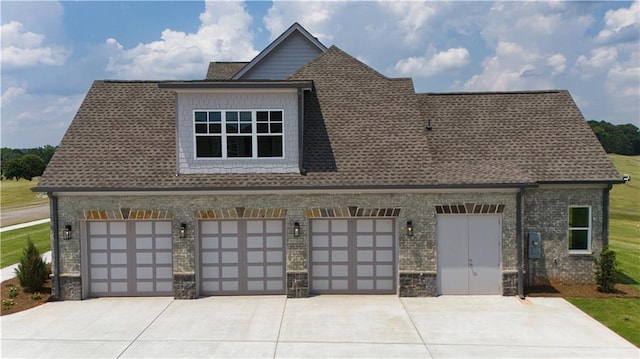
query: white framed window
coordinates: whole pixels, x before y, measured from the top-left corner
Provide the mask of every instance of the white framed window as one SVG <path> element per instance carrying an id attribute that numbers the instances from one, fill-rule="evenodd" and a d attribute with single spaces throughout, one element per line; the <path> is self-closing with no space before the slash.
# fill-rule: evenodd
<path id="1" fill-rule="evenodd" d="M 282 158 L 284 153 L 283 128 L 284 110 L 194 110 L 193 114 L 195 146 L 195 159 L 234 158 Z"/>
<path id="2" fill-rule="evenodd" d="M 569 206 L 568 237 L 568 248 L 570 252 L 581 253 L 591 253 L 591 208 L 588 206 Z"/>

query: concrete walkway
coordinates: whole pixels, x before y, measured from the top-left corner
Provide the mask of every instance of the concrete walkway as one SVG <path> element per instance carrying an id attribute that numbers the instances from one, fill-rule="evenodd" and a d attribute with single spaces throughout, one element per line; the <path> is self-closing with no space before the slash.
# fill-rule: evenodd
<path id="1" fill-rule="evenodd" d="M 2 358 L 185 358 L 434 358 L 639 358 L 640 350 L 561 298 L 532 298 L 523 302 L 514 297 L 486 296 L 472 296 L 425 298 L 399 298 L 395 296 L 327 296 L 299 299 L 288 299 L 283 296 L 228 297 L 211 297 L 194 300 L 175 300 L 171 298 L 107 298 L 47 303 L 30 310 L 0 317 Z"/>
<path id="2" fill-rule="evenodd" d="M 50 218 L 44 218 L 46 219 L 42 219 L 29 222 L 16 224 L 0 228 L 0 233 L 13 230 L 25 228 L 32 226 L 50 222 Z"/>

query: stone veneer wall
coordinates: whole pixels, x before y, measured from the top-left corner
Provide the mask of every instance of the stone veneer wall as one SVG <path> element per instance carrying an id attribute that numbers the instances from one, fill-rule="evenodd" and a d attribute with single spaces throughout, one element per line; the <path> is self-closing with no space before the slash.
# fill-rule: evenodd
<path id="1" fill-rule="evenodd" d="M 286 281 L 297 284 L 297 293 L 304 293 L 303 286 L 305 282 L 308 294 L 308 234 L 309 222 L 305 212 L 310 208 L 346 208 L 352 206 L 363 208 L 401 208 L 397 221 L 399 235 L 398 239 L 399 283 L 412 287 L 398 290 L 400 295 L 436 295 L 435 276 L 437 272 L 436 252 L 436 205 L 473 203 L 505 205 L 503 217 L 502 260 L 502 273 L 511 273 L 516 270 L 516 192 L 497 192 L 475 193 L 451 193 L 357 194 L 322 194 L 196 195 L 167 195 L 85 196 L 64 196 L 59 198 L 59 225 L 62 229 L 67 223 L 74 227 L 74 237 L 70 240 L 60 240 L 60 275 L 80 277 L 83 272 L 80 259 L 81 239 L 77 229 L 84 233 L 85 224 L 82 220 L 86 210 L 117 211 L 123 208 L 134 210 L 170 210 L 174 217 L 173 257 L 174 289 L 178 298 L 195 297 L 192 286 L 197 275 L 195 256 L 196 240 L 195 236 L 196 216 L 197 211 L 213 209 L 254 208 L 283 208 L 287 210 L 286 220 L 287 252 L 287 273 L 297 274 Z M 187 223 L 187 238 L 178 238 L 179 223 Z M 408 220 L 413 221 L 414 235 L 407 238 L 405 227 Z M 293 222 L 299 222 L 301 226 L 300 237 L 293 237 Z M 80 299 L 74 296 L 66 296 L 62 288 L 62 299 Z"/>
<path id="2" fill-rule="evenodd" d="M 555 281 L 564 283 L 581 284 L 594 283 L 594 254 L 573 254 L 568 251 L 568 212 L 569 206 L 591 206 L 591 251 L 597 255 L 602 249 L 603 211 L 602 213 L 603 188 L 539 188 L 525 190 L 524 202 L 525 220 L 523 224 L 525 239 L 528 232 L 541 232 L 542 257 L 538 259 L 528 259 L 527 277 L 529 285 L 540 285 Z"/>

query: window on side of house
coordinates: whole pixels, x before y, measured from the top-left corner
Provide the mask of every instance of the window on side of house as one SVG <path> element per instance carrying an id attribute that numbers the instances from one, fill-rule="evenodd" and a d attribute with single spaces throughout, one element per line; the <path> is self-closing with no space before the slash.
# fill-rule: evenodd
<path id="1" fill-rule="evenodd" d="M 591 208 L 587 206 L 573 206 L 569 208 L 569 218 L 568 241 L 568 248 L 570 252 L 582 252 L 589 253 L 591 250 Z"/>
<path id="2" fill-rule="evenodd" d="M 282 158 L 284 153 L 283 128 L 283 110 L 195 110 L 194 116 L 195 157 L 199 159 L 210 158 Z"/>

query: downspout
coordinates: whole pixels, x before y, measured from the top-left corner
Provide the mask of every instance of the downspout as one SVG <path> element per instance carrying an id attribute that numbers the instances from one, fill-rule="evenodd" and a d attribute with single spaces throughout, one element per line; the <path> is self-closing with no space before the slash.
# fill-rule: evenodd
<path id="1" fill-rule="evenodd" d="M 52 294 L 54 298 L 59 298 L 59 236 L 58 213 L 58 200 L 56 196 L 54 196 L 52 192 L 46 192 L 50 200 L 50 211 L 52 234 L 52 277 Z"/>
<path id="2" fill-rule="evenodd" d="M 522 200 L 524 193 L 524 187 L 521 187 L 517 195 L 516 200 L 516 206 L 517 210 L 516 217 L 516 234 L 517 238 L 516 242 L 517 254 L 517 264 L 518 276 L 517 289 L 518 295 L 520 299 L 525 299 L 523 282 L 524 280 L 524 269 L 523 244 L 524 236 L 523 238 L 522 219 Z"/>
<path id="3" fill-rule="evenodd" d="M 609 184 L 603 191 L 603 214 L 602 233 L 603 249 L 609 245 L 609 217 L 610 195 L 610 191 L 612 188 L 612 184 Z"/>

